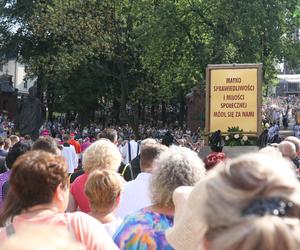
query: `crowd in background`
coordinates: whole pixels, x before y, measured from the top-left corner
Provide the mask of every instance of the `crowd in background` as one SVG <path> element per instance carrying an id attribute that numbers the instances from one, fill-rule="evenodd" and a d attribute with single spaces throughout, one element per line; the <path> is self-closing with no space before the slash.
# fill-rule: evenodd
<path id="1" fill-rule="evenodd" d="M 224 152 L 224 137 L 220 131 L 214 132 L 209 138 L 210 153 L 201 158 L 198 153 L 204 148 L 200 132 L 195 133 L 177 128 L 171 129 L 139 126 L 140 141 L 129 126 L 104 128 L 93 125 L 79 130 L 75 122 L 63 127 L 63 121 L 58 120 L 44 125 L 40 131 L 40 138 L 34 142 L 28 135 L 22 137 L 14 134 L 14 126 L 5 116 L 0 116 L 1 126 L 7 131 L 0 138 L 0 249 L 8 250 L 29 249 L 39 249 L 46 245 L 50 250 L 87 249 L 125 249 L 140 250 L 149 249 L 242 250 L 268 249 L 273 250 L 289 250 L 300 249 L 299 235 L 300 231 L 300 184 L 298 178 L 298 171 L 300 164 L 300 139 L 295 136 L 279 137 L 279 130 L 283 123 L 283 115 L 275 114 L 279 110 L 271 108 L 275 113 L 267 118 L 264 123 L 265 132 L 260 139 L 259 151 L 232 158 Z M 291 113 L 296 104 L 289 101 L 286 113 Z M 277 134 L 279 140 L 273 140 Z"/>

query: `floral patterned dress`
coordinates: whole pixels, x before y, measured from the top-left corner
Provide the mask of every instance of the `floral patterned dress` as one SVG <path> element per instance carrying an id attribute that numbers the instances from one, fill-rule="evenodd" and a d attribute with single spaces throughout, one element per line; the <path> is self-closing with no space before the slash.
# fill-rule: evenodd
<path id="1" fill-rule="evenodd" d="M 126 217 L 121 225 L 116 232 L 113 238 L 116 244 L 120 249 L 137 250 L 171 250 L 173 249 L 166 240 L 165 235 L 165 231 L 169 228 L 173 226 L 173 216 L 169 216 L 151 211 L 144 208 L 137 212 Z"/>

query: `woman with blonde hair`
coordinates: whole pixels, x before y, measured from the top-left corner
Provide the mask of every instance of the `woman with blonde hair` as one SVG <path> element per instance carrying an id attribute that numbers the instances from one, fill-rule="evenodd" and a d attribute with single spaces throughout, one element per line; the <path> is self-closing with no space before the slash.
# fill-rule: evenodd
<path id="1" fill-rule="evenodd" d="M 88 213 L 90 212 L 90 207 L 88 198 L 85 193 L 84 188 L 88 178 L 89 174 L 98 169 L 110 169 L 116 171 L 120 165 L 121 161 L 121 155 L 116 145 L 110 141 L 106 139 L 100 139 L 92 144 L 84 151 L 82 164 L 85 173 L 75 179 L 71 186 L 70 191 L 70 198 L 68 207 L 68 211 L 71 212 L 78 210 Z"/>
<path id="2" fill-rule="evenodd" d="M 116 230 L 122 222 L 122 219 L 118 218 L 115 214 L 115 210 L 119 207 L 121 194 L 125 181 L 118 173 L 112 170 L 94 170 L 89 176 L 85 188 L 85 193 L 89 199 L 91 211 L 89 214 L 101 222 L 111 237 L 113 236 Z"/>
<path id="3" fill-rule="evenodd" d="M 189 195 L 187 189 L 181 188 L 175 191 L 173 197 L 176 209 L 174 226 L 166 232 L 167 241 L 177 250 L 192 249 L 221 250 L 255 250 L 259 249 L 278 250 L 291 250 L 300 249 L 300 184 L 295 175 L 290 162 L 279 156 L 262 153 L 245 155 L 228 162 L 219 165 L 208 174 L 207 178 L 197 184 Z M 183 197 L 188 197 L 185 203 Z"/>

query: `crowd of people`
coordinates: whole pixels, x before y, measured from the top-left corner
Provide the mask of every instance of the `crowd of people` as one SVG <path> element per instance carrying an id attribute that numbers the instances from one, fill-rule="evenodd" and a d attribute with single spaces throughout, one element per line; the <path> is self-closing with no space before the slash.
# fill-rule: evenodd
<path id="1" fill-rule="evenodd" d="M 119 249 L 142 250 L 148 249 L 209 250 L 252 250 L 261 249 L 280 250 L 284 249 L 291 250 L 300 249 L 300 241 L 298 235 L 300 231 L 300 185 L 299 180 L 300 158 L 300 140 L 297 135 L 280 138 L 279 130 L 289 119 L 293 119 L 293 110 L 297 105 L 296 100 L 290 99 L 268 100 L 263 109 L 263 120 L 264 132 L 258 139 L 259 151 L 231 158 L 223 150 L 225 142 L 221 131 L 217 131 L 210 136 L 209 141 L 211 152 L 203 158 L 199 157 L 204 145 L 201 130 L 194 133 L 175 127 L 171 129 L 139 125 L 139 141 L 130 126 L 111 126 L 106 128 L 92 124 L 81 129 L 75 122 L 67 123 L 62 117 L 47 123 L 40 129 L 40 139 L 33 141 L 29 135 L 21 136 L 15 133 L 15 125 L 4 115 L 0 115 L 0 249 L 9 250 L 29 249 L 36 250 L 45 246 L 51 250 L 85 249 L 90 250 Z M 278 109 L 275 105 L 280 105 L 282 109 Z"/>
<path id="2" fill-rule="evenodd" d="M 135 250 L 156 249 L 255 250 L 253 249 L 288 250 L 300 249 L 300 241 L 298 235 L 300 231 L 300 184 L 297 177 L 300 152 L 300 139 L 291 135 L 279 143 L 273 143 L 261 148 L 259 152 L 242 155 L 231 160 L 223 151 L 224 141 L 220 131 L 215 132 L 210 139 L 211 153 L 201 160 L 196 150 L 187 144 L 180 144 L 174 131 L 164 131 L 159 137 L 149 133 L 139 143 L 131 130 L 126 128 L 121 131 L 111 128 L 100 129 L 95 136 L 78 137 L 77 130 L 63 132 L 53 137 L 49 129 L 43 128 L 39 140 L 33 141 L 27 135 L 23 138 L 12 134 L 6 138 L 0 138 L 0 249 L 12 250 L 25 249 L 39 249 L 46 244 L 49 249 L 131 249 Z M 119 137 L 125 130 L 129 132 L 121 141 Z"/>

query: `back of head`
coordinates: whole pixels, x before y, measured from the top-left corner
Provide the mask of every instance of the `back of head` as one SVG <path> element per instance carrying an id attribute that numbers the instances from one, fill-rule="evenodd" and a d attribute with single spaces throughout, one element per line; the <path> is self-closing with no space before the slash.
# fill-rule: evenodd
<path id="1" fill-rule="evenodd" d="M 8 169 L 11 169 L 12 166 L 18 157 L 22 155 L 31 149 L 31 147 L 30 143 L 24 141 L 20 141 L 15 144 L 14 145 L 8 153 L 5 160 L 6 161 L 6 165 Z"/>
<path id="2" fill-rule="evenodd" d="M 168 148 L 167 147 L 161 144 L 157 143 L 147 143 L 149 144 L 145 144 L 141 147 L 140 162 L 140 167 L 142 172 L 151 172 L 153 168 L 153 164 L 154 160 L 158 157 L 160 153 L 161 153 Z"/>
<path id="3" fill-rule="evenodd" d="M 13 191 L 19 199 L 23 209 L 31 207 L 35 205 L 46 204 L 52 201 L 55 192 L 60 183 L 64 189 L 67 187 L 68 182 L 67 165 L 62 157 L 49 153 L 41 151 L 30 151 L 18 158 L 13 165 L 10 180 L 11 187 Z"/>
<path id="4" fill-rule="evenodd" d="M 121 155 L 117 147 L 117 146 L 107 139 L 101 139 L 93 143 L 84 151 L 82 164 L 85 171 L 88 173 L 92 172 L 93 170 L 100 169 L 108 169 L 117 170 L 120 165 L 121 161 Z"/>
<path id="5" fill-rule="evenodd" d="M 45 136 L 47 137 L 40 138 L 36 141 L 34 143 L 32 147 L 32 150 L 40 150 L 54 154 L 60 154 L 57 141 L 53 138 L 49 136 Z"/>
<path id="6" fill-rule="evenodd" d="M 67 143 L 69 141 L 70 137 L 70 136 L 66 134 L 64 135 L 63 135 L 62 139 L 64 143 Z"/>
<path id="7" fill-rule="evenodd" d="M 204 164 L 195 152 L 185 147 L 171 146 L 171 147 L 163 151 L 154 162 L 154 169 L 151 181 L 150 187 L 152 198 L 153 203 L 162 206 L 173 206 L 172 196 L 173 192 L 177 187 L 182 186 L 193 186 L 198 181 L 205 176 L 206 170 L 205 172 Z"/>
<path id="8" fill-rule="evenodd" d="M 116 130 L 115 129 L 107 128 L 102 131 L 102 132 L 98 134 L 97 139 L 99 139 L 104 138 L 109 140 L 113 143 L 116 143 L 118 139 L 118 134 Z"/>
<path id="9" fill-rule="evenodd" d="M 91 209 L 97 211 L 102 210 L 111 209 L 120 195 L 122 190 L 124 181 L 118 173 L 112 170 L 95 170 L 90 174 L 87 182 L 85 188 L 85 192 L 90 202 Z"/>
<path id="10" fill-rule="evenodd" d="M 294 160 L 297 156 L 297 154 L 295 144 L 289 141 L 283 141 L 278 145 L 278 149 L 281 153 L 283 157 L 286 157 L 292 160 L 293 158 Z"/>
<path id="11" fill-rule="evenodd" d="M 11 135 L 9 138 L 11 140 L 12 146 L 18 142 L 20 141 L 19 137 L 15 135 Z"/>
<path id="12" fill-rule="evenodd" d="M 215 132 L 211 135 L 210 142 L 211 150 L 215 152 L 222 152 L 224 144 L 224 142 L 222 138 L 222 135 L 220 130 L 219 130 Z"/>
<path id="13" fill-rule="evenodd" d="M 162 144 L 167 146 L 171 146 L 174 142 L 174 138 L 170 132 L 168 130 L 163 137 L 162 140 Z"/>
<path id="14" fill-rule="evenodd" d="M 284 141 L 288 141 L 294 143 L 294 146 L 295 144 L 297 154 L 299 154 L 300 152 L 300 139 L 294 136 L 289 136 L 285 138 Z"/>
<path id="15" fill-rule="evenodd" d="M 210 250 L 245 250 L 268 249 L 277 250 L 284 249 L 289 250 L 300 249 L 300 241 L 299 237 L 300 229 L 299 221 L 300 217 L 300 185 L 291 167 L 290 162 L 281 157 L 260 153 L 244 155 L 217 167 L 212 170 L 205 179 L 197 184 L 190 195 L 188 201 L 187 211 L 183 213 L 180 222 L 166 235 L 173 246 L 186 244 L 191 249 L 201 245 L 205 237 L 207 239 Z M 189 233 L 183 229 L 189 223 Z M 189 215 L 185 214 L 188 210 Z"/>

